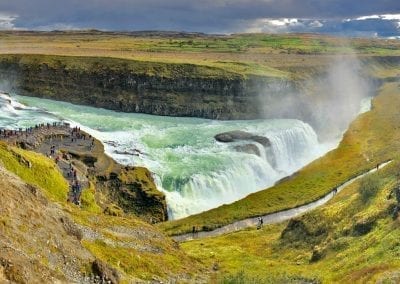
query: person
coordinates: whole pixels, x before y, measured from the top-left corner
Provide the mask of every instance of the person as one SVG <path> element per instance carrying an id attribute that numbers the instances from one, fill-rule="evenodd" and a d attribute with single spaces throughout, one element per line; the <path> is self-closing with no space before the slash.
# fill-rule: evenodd
<path id="1" fill-rule="evenodd" d="M 333 190 L 333 195 L 336 195 L 337 194 L 337 190 L 338 190 L 336 186 Z"/>
<path id="2" fill-rule="evenodd" d="M 192 235 L 194 238 L 196 231 L 196 229 L 194 225 L 192 228 Z"/>
<path id="3" fill-rule="evenodd" d="M 73 203 L 76 205 L 80 205 L 81 186 L 78 180 L 76 180 L 73 186 L 73 197 L 74 195 Z"/>
<path id="4" fill-rule="evenodd" d="M 376 166 L 376 170 L 380 169 L 379 168 L 379 162 Z"/>
<path id="5" fill-rule="evenodd" d="M 257 230 L 262 228 L 263 224 L 263 218 L 262 217 L 258 217 Z"/>

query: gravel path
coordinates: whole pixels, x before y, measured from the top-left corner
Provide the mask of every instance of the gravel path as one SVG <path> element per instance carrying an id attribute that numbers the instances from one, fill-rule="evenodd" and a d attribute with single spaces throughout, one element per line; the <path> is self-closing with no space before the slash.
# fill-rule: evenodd
<path id="1" fill-rule="evenodd" d="M 349 180 L 336 188 L 337 189 L 333 189 L 323 197 L 315 201 L 298 207 L 264 215 L 262 216 L 264 224 L 270 224 L 282 222 L 291 219 L 304 213 L 314 209 L 326 203 L 331 199 L 339 192 L 352 183 L 368 174 L 375 172 L 377 169 L 375 166 L 374 168 Z M 229 224 L 211 231 L 203 232 L 196 232 L 195 234 L 189 233 L 180 235 L 172 236 L 175 241 L 182 242 L 197 239 L 222 235 L 228 233 L 238 231 L 250 227 L 256 227 L 259 221 L 259 217 L 252 217 L 254 218 L 249 218 Z M 379 170 L 387 165 L 393 161 L 388 161 L 379 165 Z"/>

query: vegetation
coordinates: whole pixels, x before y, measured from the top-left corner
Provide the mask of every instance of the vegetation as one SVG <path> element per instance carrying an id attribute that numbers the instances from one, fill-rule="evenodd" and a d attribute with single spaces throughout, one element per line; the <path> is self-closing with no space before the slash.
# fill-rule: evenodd
<path id="1" fill-rule="evenodd" d="M 52 160 L 44 157 L 43 155 L 36 153 L 9 146 L 3 142 L 0 142 L 0 161 L 6 169 L 14 173 L 26 182 L 44 189 L 47 197 L 54 201 L 65 202 L 68 190 L 69 190 L 68 184 Z"/>
<path id="2" fill-rule="evenodd" d="M 107 33 L 92 31 L 85 32 L 59 32 L 43 33 L 21 32 L 0 32 L 0 54 L 43 54 L 56 56 L 71 56 L 76 58 L 71 60 L 61 57 L 62 61 L 87 68 L 94 62 L 103 62 L 113 66 L 123 63 L 139 72 L 146 72 L 168 76 L 173 76 L 173 72 L 185 72 L 188 68 L 193 69 L 189 72 L 203 77 L 210 76 L 255 75 L 278 77 L 288 77 L 292 72 L 299 73 L 296 67 L 311 68 L 317 68 L 329 62 L 332 54 L 351 54 L 355 53 L 361 56 L 400 56 L 400 44 L 397 40 L 386 41 L 375 39 L 350 39 L 319 35 L 303 34 L 272 35 L 268 34 L 241 34 L 222 36 L 213 36 L 200 34 L 168 33 Z M 42 56 L 38 60 L 46 60 Z M 82 61 L 75 57 L 83 57 Z M 87 57 L 93 57 L 92 61 Z M 114 59 L 126 59 L 124 61 Z"/>
<path id="3" fill-rule="evenodd" d="M 95 197 L 95 187 L 93 183 L 91 181 L 90 184 L 89 188 L 84 189 L 81 195 L 81 208 L 89 212 L 95 213 L 99 213 L 103 210 L 101 208 L 97 203 Z"/>
<path id="4" fill-rule="evenodd" d="M 379 179 L 376 178 L 376 176 L 369 176 L 369 177 L 362 180 L 360 187 L 360 193 L 362 201 L 365 203 L 369 201 L 371 199 L 376 195 L 380 185 L 379 183 Z"/>

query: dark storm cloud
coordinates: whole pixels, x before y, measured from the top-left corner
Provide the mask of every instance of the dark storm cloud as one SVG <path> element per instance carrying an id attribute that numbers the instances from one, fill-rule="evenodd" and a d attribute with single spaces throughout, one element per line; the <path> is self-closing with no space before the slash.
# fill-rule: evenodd
<path id="1" fill-rule="evenodd" d="M 0 0 L 0 20 L 2 15 L 16 18 L 11 22 L 15 27 L 29 29 L 76 28 L 94 28 L 110 30 L 153 30 L 151 29 L 198 31 L 209 32 L 232 32 L 246 30 L 246 26 L 264 18 L 302 18 L 313 19 L 330 18 L 338 19 L 349 18 L 364 15 L 377 14 L 400 13 L 400 5 L 399 0 L 280 0 L 255 0 L 251 1 L 239 0 L 201 0 L 195 1 L 185 0 L 70 0 L 66 1 L 52 0 Z"/>

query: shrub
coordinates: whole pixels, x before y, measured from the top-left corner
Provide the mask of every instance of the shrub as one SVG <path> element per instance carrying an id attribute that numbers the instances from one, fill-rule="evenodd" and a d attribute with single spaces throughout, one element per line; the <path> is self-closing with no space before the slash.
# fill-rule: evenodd
<path id="1" fill-rule="evenodd" d="M 368 175 L 368 176 L 362 179 L 360 185 L 360 194 L 362 202 L 365 203 L 367 202 L 374 197 L 377 193 L 379 189 L 380 185 L 380 181 L 378 176 L 376 175 Z"/>

